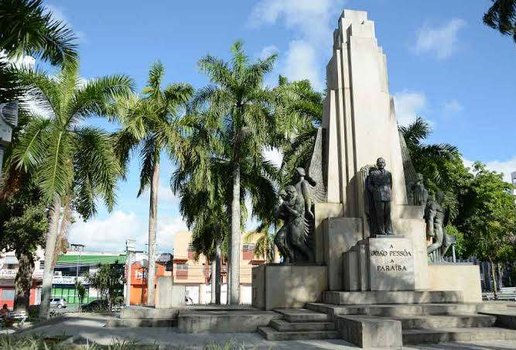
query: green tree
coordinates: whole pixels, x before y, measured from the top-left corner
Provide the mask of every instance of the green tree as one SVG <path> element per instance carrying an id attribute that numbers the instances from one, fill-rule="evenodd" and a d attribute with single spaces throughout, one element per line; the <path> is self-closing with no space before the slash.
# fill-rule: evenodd
<path id="1" fill-rule="evenodd" d="M 109 102 L 117 94 L 128 94 L 132 86 L 132 81 L 124 75 L 116 75 L 92 79 L 84 82 L 80 79 L 78 65 L 71 63 L 64 66 L 55 78 L 34 70 L 20 72 L 20 79 L 26 84 L 31 86 L 40 104 L 47 110 L 48 116 L 32 115 L 14 147 L 9 160 L 10 165 L 30 174 L 41 190 L 43 200 L 50 204 L 49 217 L 49 228 L 45 249 L 45 260 L 40 317 L 47 318 L 51 291 L 53 263 L 59 229 L 68 226 L 68 222 L 62 222 L 62 206 L 68 212 L 71 205 L 86 220 L 96 213 L 96 198 L 102 198 L 110 211 L 116 200 L 115 191 L 116 183 L 122 171 L 113 149 L 113 144 L 109 134 L 100 129 L 80 123 L 89 117 L 106 115 Z M 70 216 L 64 215 L 65 220 Z"/>
<path id="2" fill-rule="evenodd" d="M 140 185 L 138 196 L 140 196 L 146 188 L 150 186 L 149 221 L 148 238 L 149 266 L 147 304 L 154 305 L 155 267 L 157 216 L 157 207 L 161 151 L 167 151 L 172 158 L 176 153 L 177 145 L 181 140 L 180 129 L 178 125 L 178 116 L 182 106 L 186 105 L 193 93 L 193 88 L 188 84 L 171 84 L 163 88 L 164 66 L 158 61 L 150 68 L 147 86 L 143 90 L 141 96 L 133 95 L 126 98 L 120 98 L 117 102 L 117 113 L 120 117 L 122 128 L 116 135 L 116 149 L 123 164 L 127 164 L 130 157 L 131 151 L 137 151 L 141 160 Z"/>
<path id="3" fill-rule="evenodd" d="M 90 286 L 98 290 L 102 299 L 107 300 L 108 306 L 108 311 L 111 311 L 114 305 L 117 305 L 121 297 L 123 298 L 123 294 L 125 279 L 124 277 L 125 265 L 116 261 L 112 264 L 99 264 L 96 272 L 87 276 L 86 277 L 90 284 Z"/>
<path id="4" fill-rule="evenodd" d="M 515 256 L 515 245 L 514 234 L 516 230 L 516 206 L 511 191 L 514 187 L 503 180 L 502 174 L 487 170 L 484 164 L 477 162 L 473 166 L 474 176 L 468 189 L 459 200 L 463 206 L 462 222 L 460 226 L 465 235 L 467 252 L 482 260 L 490 262 L 492 267 L 493 290 L 496 298 L 497 286 L 497 278 L 496 274 L 498 263 L 512 262 Z"/>
<path id="5" fill-rule="evenodd" d="M 77 293 L 77 296 L 79 300 L 79 306 L 82 305 L 83 302 L 86 295 L 86 289 L 84 285 L 78 280 L 76 280 L 75 285 L 75 289 Z"/>
<path id="6" fill-rule="evenodd" d="M 41 192 L 30 180 L 29 175 L 25 174 L 17 180 L 25 183 L 11 195 L 6 197 L 4 191 L 0 197 L 1 202 L 0 207 L 0 249 L 8 251 L 14 250 L 19 263 L 19 267 L 15 279 L 15 292 L 14 307 L 15 311 L 26 311 L 29 305 L 30 295 L 30 290 L 32 286 L 32 277 L 34 270 L 35 254 L 38 247 L 44 245 L 45 235 L 48 229 L 48 222 L 45 205 L 41 200 Z"/>
<path id="7" fill-rule="evenodd" d="M 221 164 L 226 170 L 226 176 L 231 182 L 231 207 L 230 270 L 230 282 L 229 299 L 231 304 L 238 304 L 240 300 L 239 296 L 240 280 L 240 253 L 242 225 L 242 217 L 241 206 L 246 194 L 250 197 L 255 215 L 264 217 L 271 214 L 275 201 L 275 194 L 272 179 L 276 171 L 272 165 L 264 159 L 262 152 L 265 147 L 274 146 L 274 137 L 277 123 L 273 113 L 272 104 L 274 100 L 272 93 L 263 84 L 264 76 L 272 70 L 276 55 L 252 63 L 243 50 L 243 43 L 236 41 L 231 48 L 232 56 L 229 62 L 207 55 L 199 61 L 199 67 L 209 78 L 212 84 L 202 89 L 196 94 L 193 105 L 197 107 L 206 106 L 209 117 L 214 118 L 213 131 L 219 144 L 214 150 L 221 150 L 211 156 L 219 158 Z"/>
<path id="8" fill-rule="evenodd" d="M 511 35 L 513 39 L 516 43 L 516 0 L 493 0 L 493 5 L 489 9 L 484 15 L 483 18 L 484 23 L 490 27 L 497 30 L 504 35 Z"/>
<path id="9" fill-rule="evenodd" d="M 0 5 L 0 49 L 10 58 L 20 57 L 24 55 L 30 55 L 47 61 L 54 65 L 60 65 L 69 60 L 77 59 L 76 38 L 71 29 L 64 23 L 53 18 L 50 11 L 44 9 L 41 0 L 1 0 Z M 5 60 L 0 60 L 0 102 L 22 98 L 24 90 L 16 76 L 16 72 Z"/>

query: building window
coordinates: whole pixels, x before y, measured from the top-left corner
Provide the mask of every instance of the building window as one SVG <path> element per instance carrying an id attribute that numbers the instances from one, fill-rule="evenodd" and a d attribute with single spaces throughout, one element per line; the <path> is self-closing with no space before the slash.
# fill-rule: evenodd
<path id="1" fill-rule="evenodd" d="M 255 244 L 253 243 L 245 243 L 247 244 L 243 244 L 243 259 L 246 260 L 252 260 L 254 254 Z"/>
<path id="2" fill-rule="evenodd" d="M 189 260 L 193 260 L 195 257 L 195 250 L 192 243 L 191 242 L 188 246 L 188 258 Z"/>
<path id="3" fill-rule="evenodd" d="M 1 298 L 5 303 L 5 301 L 9 301 L 14 300 L 15 294 L 15 290 L 13 289 L 3 289 Z"/>
<path id="4" fill-rule="evenodd" d="M 40 270 L 44 270 L 44 262 L 42 259 L 39 264 L 39 268 Z"/>
<path id="5" fill-rule="evenodd" d="M 176 272 L 175 274 L 177 279 L 187 279 L 188 277 L 188 265 L 186 264 L 176 264 Z"/>

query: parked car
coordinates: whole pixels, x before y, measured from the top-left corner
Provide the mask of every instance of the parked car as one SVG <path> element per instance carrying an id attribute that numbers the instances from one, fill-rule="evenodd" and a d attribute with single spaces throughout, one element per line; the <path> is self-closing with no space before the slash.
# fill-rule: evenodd
<path id="1" fill-rule="evenodd" d="M 52 298 L 50 302 L 50 306 L 53 307 L 62 308 L 66 308 L 67 304 L 67 303 L 66 299 L 62 298 Z"/>
<path id="2" fill-rule="evenodd" d="M 86 312 L 98 312 L 107 311 L 108 308 L 108 304 L 107 300 L 103 299 L 98 299 L 90 302 L 86 304 L 80 306 L 81 311 Z"/>
<path id="3" fill-rule="evenodd" d="M 108 301 L 105 299 L 98 299 L 90 302 L 86 304 L 80 306 L 80 310 L 84 312 L 104 312 L 108 311 Z M 115 302 L 111 307 L 111 312 L 118 312 L 122 309 L 121 308 L 123 302 L 123 298 L 121 304 L 118 299 Z"/>

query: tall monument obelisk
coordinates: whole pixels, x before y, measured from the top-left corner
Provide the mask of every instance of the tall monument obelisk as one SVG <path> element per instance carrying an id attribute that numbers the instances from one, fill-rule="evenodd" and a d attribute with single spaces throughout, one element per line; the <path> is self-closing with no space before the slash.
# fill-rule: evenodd
<path id="1" fill-rule="evenodd" d="M 365 166 L 374 164 L 378 157 L 383 157 L 387 161 L 387 166 L 393 175 L 393 204 L 403 205 L 407 203 L 402 159 L 396 119 L 392 99 L 389 93 L 386 63 L 386 56 L 378 45 L 375 35 L 374 22 L 368 20 L 366 12 L 345 10 L 339 21 L 338 28 L 334 33 L 333 56 L 327 66 L 327 94 L 324 107 L 323 128 L 327 129 L 327 157 L 326 162 L 328 203 L 342 203 L 345 217 L 361 217 L 362 207 L 360 188 L 360 169 Z"/>

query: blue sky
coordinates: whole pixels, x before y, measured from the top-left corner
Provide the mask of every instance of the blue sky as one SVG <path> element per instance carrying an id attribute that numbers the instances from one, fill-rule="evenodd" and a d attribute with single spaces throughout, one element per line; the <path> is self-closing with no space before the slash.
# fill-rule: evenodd
<path id="1" fill-rule="evenodd" d="M 331 34 L 343 8 L 365 10 L 375 23 L 377 37 L 387 56 L 390 91 L 395 98 L 399 121 L 405 124 L 419 115 L 430 121 L 435 129 L 430 142 L 446 142 L 458 146 L 466 161 L 481 160 L 497 171 L 516 171 L 516 146 L 514 109 L 516 102 L 516 46 L 509 37 L 504 37 L 482 24 L 482 15 L 492 2 L 485 0 L 480 1 L 462 0 L 458 1 L 344 0 L 175 1 L 95 0 L 50 0 L 45 3 L 55 16 L 68 22 L 79 37 L 82 76 L 87 78 L 116 73 L 126 73 L 136 80 L 138 91 L 144 86 L 149 66 L 158 59 L 164 63 L 166 70 L 166 82 L 188 82 L 199 88 L 208 82 L 197 69 L 197 61 L 207 53 L 224 58 L 229 57 L 229 47 L 237 39 L 244 40 L 246 50 L 251 57 L 259 57 L 276 51 L 279 56 L 275 71 L 266 81 L 272 85 L 280 72 L 292 79 L 309 78 L 318 89 L 324 89 L 326 63 L 331 54 Z M 79 220 L 71 227 L 70 242 L 86 243 L 88 250 L 122 250 L 126 238 L 135 238 L 142 249 L 146 240 L 148 195 L 136 198 L 138 183 L 138 160 L 131 163 L 129 179 L 119 185 L 119 204 L 111 214 L 101 209 L 98 216 L 85 224 Z M 185 229 L 177 209 L 177 199 L 171 193 L 168 184 L 174 166 L 168 161 L 162 165 L 160 193 L 158 247 L 159 251 L 171 251 L 174 232 Z"/>

